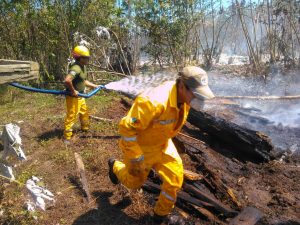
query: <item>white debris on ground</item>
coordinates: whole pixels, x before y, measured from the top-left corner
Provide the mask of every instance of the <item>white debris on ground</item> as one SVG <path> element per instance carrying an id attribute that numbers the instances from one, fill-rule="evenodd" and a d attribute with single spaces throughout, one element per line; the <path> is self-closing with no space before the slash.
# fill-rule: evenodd
<path id="1" fill-rule="evenodd" d="M 1 159 L 6 159 L 7 157 L 11 155 L 15 155 L 21 160 L 26 160 L 26 157 L 21 147 L 22 145 L 22 141 L 20 135 L 20 127 L 14 124 L 10 123 L 10 124 L 5 125 L 3 130 L 2 137 L 2 141 L 4 148 L 4 152 L 3 150 Z"/>
<path id="2" fill-rule="evenodd" d="M 37 177 L 33 176 L 29 179 L 26 181 L 26 187 L 30 193 L 31 196 L 34 202 L 28 201 L 26 203 L 27 210 L 32 211 L 36 210 L 35 209 L 35 208 L 39 208 L 45 211 L 46 209 L 46 204 L 45 200 L 53 203 L 55 202 L 54 197 L 54 196 L 50 191 L 43 187 L 38 184 L 41 182 L 41 179 Z"/>
<path id="3" fill-rule="evenodd" d="M 11 163 L 9 161 L 10 156 L 14 156 L 18 158 L 18 160 L 22 160 L 20 161 L 26 160 L 26 157 L 21 147 L 22 145 L 22 141 L 20 135 L 20 127 L 14 124 L 10 123 L 5 125 L 1 136 L 2 143 L 4 147 L 3 151 L 1 152 L 0 161 L 0 174 L 12 180 L 16 179 L 15 178 L 13 172 Z"/>

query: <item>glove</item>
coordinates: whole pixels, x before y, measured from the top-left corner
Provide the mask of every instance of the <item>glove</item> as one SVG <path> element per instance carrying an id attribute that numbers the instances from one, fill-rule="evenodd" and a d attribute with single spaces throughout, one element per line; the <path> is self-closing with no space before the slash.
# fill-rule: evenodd
<path id="1" fill-rule="evenodd" d="M 71 92 L 72 97 L 78 97 L 79 92 L 75 90 Z"/>
<path id="2" fill-rule="evenodd" d="M 129 167 L 128 171 L 130 175 L 135 176 L 143 176 L 145 170 L 144 157 L 142 154 L 140 157 L 136 158 L 130 160 L 129 163 L 128 167 Z"/>

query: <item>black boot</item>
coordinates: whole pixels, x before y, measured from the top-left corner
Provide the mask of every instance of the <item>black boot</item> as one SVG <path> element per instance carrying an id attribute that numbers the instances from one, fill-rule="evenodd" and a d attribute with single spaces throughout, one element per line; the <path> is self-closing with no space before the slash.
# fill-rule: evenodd
<path id="1" fill-rule="evenodd" d="M 154 214 L 152 218 L 153 219 L 153 223 L 156 225 L 162 225 L 164 221 L 165 222 L 167 218 L 167 216 L 162 216 L 155 214 Z"/>
<path id="2" fill-rule="evenodd" d="M 115 159 L 111 158 L 108 160 L 109 172 L 109 177 L 112 183 L 116 185 L 119 184 L 119 181 L 117 177 L 114 173 L 113 170 L 113 166 L 115 162 Z"/>

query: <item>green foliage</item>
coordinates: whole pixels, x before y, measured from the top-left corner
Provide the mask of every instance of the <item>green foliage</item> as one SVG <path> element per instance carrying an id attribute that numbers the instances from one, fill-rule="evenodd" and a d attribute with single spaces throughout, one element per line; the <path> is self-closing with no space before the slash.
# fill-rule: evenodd
<path id="1" fill-rule="evenodd" d="M 161 64 L 164 62 L 178 64 L 182 63 L 190 49 L 187 45 L 187 40 L 190 30 L 194 23 L 195 15 L 194 17 L 190 16 L 199 12 L 193 12 L 196 7 L 193 1 L 181 1 L 177 2 L 167 1 L 168 2 L 160 1 L 136 1 L 136 22 L 146 34 L 148 38 L 148 45 L 145 46 L 145 50 L 153 59 Z"/>
<path id="2" fill-rule="evenodd" d="M 112 67 L 116 68 L 124 58 L 120 50 L 129 46 L 130 57 L 135 64 L 142 50 L 149 54 L 153 62 L 178 66 L 188 63 L 192 64 L 202 58 L 202 62 L 208 66 L 220 55 L 225 47 L 238 54 L 247 52 L 243 35 L 242 23 L 236 14 L 239 7 L 236 7 L 237 2 L 242 2 L 241 7 L 246 19 L 244 23 L 253 34 L 249 36 L 248 44 L 253 42 L 256 54 L 270 54 L 274 60 L 281 57 L 294 61 L 299 53 L 300 38 L 299 31 L 299 0 L 285 1 L 278 0 L 258 2 L 252 1 L 236 1 L 202 0 L 185 0 L 173 1 L 151 0 L 133 0 L 129 1 L 119 0 L 86 0 L 64 1 L 42 0 L 6 0 L 0 2 L 0 50 L 3 58 L 12 59 L 38 61 L 41 67 L 41 80 L 62 80 L 66 73 L 67 60 L 75 43 L 73 34 L 77 32 L 93 38 L 93 31 L 95 27 L 100 26 L 110 28 L 112 38 L 111 42 L 97 42 L 92 48 L 93 64 L 99 66 L 104 55 L 110 56 Z M 128 66 L 132 69 L 136 66 Z M 238 48 L 242 49 L 237 52 Z"/>
<path id="3" fill-rule="evenodd" d="M 26 0 L 22 1 L 0 1 L 0 39 L 1 43 L 0 48 L 1 54 L 3 58 L 22 60 L 30 60 L 39 62 L 41 66 L 41 70 L 42 80 L 55 80 L 64 79 L 66 63 L 71 51 L 74 46 L 72 35 L 77 31 L 88 34 L 97 26 L 110 26 L 113 22 L 112 17 L 116 13 L 113 0 L 104 0 L 100 1 L 92 0 L 61 1 L 43 0 Z"/>

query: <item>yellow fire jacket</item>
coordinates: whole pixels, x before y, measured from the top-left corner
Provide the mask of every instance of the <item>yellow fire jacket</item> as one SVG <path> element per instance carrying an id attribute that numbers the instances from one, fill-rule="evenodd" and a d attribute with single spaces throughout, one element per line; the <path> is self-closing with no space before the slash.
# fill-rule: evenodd
<path id="1" fill-rule="evenodd" d="M 178 110 L 177 105 L 177 91 L 176 82 L 172 81 L 169 81 L 157 87 L 145 92 L 136 98 L 128 114 L 120 121 L 119 130 L 121 137 L 119 144 L 124 154 L 124 158 L 131 159 L 135 159 L 141 156 L 145 152 L 152 151 L 162 151 L 173 157 L 179 156 L 175 148 L 167 148 L 169 139 L 175 136 L 180 130 L 186 121 L 190 107 L 185 102 Z"/>

